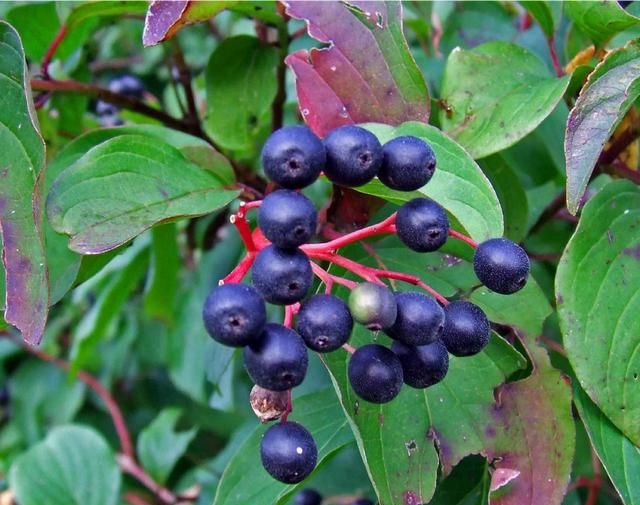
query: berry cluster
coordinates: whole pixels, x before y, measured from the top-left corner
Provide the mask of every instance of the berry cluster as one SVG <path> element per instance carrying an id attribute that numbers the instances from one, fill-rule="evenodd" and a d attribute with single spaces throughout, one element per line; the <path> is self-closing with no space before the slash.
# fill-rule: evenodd
<path id="1" fill-rule="evenodd" d="M 441 206 L 428 198 L 414 198 L 382 222 L 323 243 L 310 243 L 318 227 L 318 214 L 312 202 L 298 190 L 314 182 L 322 171 L 335 185 L 360 186 L 377 176 L 388 187 L 402 191 L 414 191 L 428 183 L 436 168 L 436 156 L 429 145 L 416 137 L 397 137 L 382 146 L 371 132 L 356 126 L 344 126 L 331 131 L 322 142 L 307 127 L 291 126 L 275 131 L 263 146 L 262 163 L 267 176 L 280 187 L 261 200 L 243 204 L 232 218 L 245 244 L 248 254 L 207 298 L 203 312 L 205 327 L 214 339 L 228 346 L 244 347 L 244 361 L 247 372 L 256 385 L 267 390 L 288 393 L 287 405 L 280 422 L 267 430 L 261 442 L 262 465 L 275 478 L 288 484 L 302 481 L 315 467 L 318 452 L 311 434 L 300 424 L 286 420 L 291 408 L 291 389 L 303 382 L 308 364 L 308 349 L 324 354 L 342 347 L 352 354 L 347 368 L 351 387 L 360 398 L 373 403 L 386 403 L 397 397 L 403 384 L 422 389 L 442 381 L 449 367 L 449 355 L 468 356 L 478 353 L 489 343 L 490 324 L 483 310 L 468 301 L 448 301 L 416 276 L 365 266 L 338 254 L 339 248 L 368 237 L 393 233 L 411 250 L 428 253 L 439 249 L 451 235 L 475 246 L 474 269 L 481 282 L 494 292 L 510 294 L 524 287 L 529 271 L 529 258 L 519 246 L 501 237 L 478 244 L 450 228 L 447 214 Z M 393 341 L 391 348 L 373 342 L 355 349 L 348 343 L 355 321 L 374 331 L 384 331 Z M 285 306 L 284 324 L 267 323 L 265 302 Z M 428 292 L 392 292 L 381 279 L 394 279 L 412 284 Z M 321 264 L 336 264 L 364 280 L 360 283 L 329 273 Z M 347 304 L 330 292 L 336 283 L 351 289 Z M 325 293 L 308 296 L 315 274 L 325 285 Z M 247 210 L 258 208 L 257 229 L 252 231 L 246 218 Z M 251 268 L 253 285 L 240 283 Z"/>
<path id="2" fill-rule="evenodd" d="M 312 488 L 305 488 L 294 496 L 293 501 L 293 505 L 321 505 L 323 501 L 323 496 L 316 490 Z M 373 505 L 372 501 L 366 498 L 357 498 L 354 500 L 349 502 L 349 505 Z"/>
<path id="3" fill-rule="evenodd" d="M 123 75 L 110 80 L 108 87 L 109 91 L 139 100 L 143 99 L 144 91 L 144 84 L 138 77 L 131 75 Z M 120 110 L 117 106 L 99 99 L 95 105 L 95 112 L 99 119 L 101 125 L 107 127 L 123 125 L 123 122 L 119 115 Z"/>

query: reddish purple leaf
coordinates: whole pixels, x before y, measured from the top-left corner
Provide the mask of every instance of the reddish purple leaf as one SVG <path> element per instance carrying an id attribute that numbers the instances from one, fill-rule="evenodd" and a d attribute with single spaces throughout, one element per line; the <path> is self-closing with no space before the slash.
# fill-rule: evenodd
<path id="1" fill-rule="evenodd" d="M 35 115 L 32 109 L 23 49 L 17 32 L 8 24 L 0 21 L 0 59 L 3 63 L 0 72 L 0 142 L 2 146 L 0 153 L 0 234 L 2 238 L 2 259 L 5 272 L 6 293 L 5 320 L 19 329 L 27 343 L 38 344 L 43 334 L 48 310 L 48 281 L 42 234 L 42 196 L 41 185 L 36 183 L 37 174 L 44 163 L 45 151 L 44 142 L 38 131 Z"/>
<path id="2" fill-rule="evenodd" d="M 377 122 L 395 125 L 411 120 L 428 122 L 430 108 L 429 93 L 423 77 L 411 55 L 402 31 L 402 6 L 400 2 L 362 1 L 338 2 L 292 1 L 286 2 L 288 15 L 306 21 L 310 36 L 330 46 L 322 49 L 301 50 L 288 56 L 285 60 L 296 76 L 296 85 L 300 110 L 307 124 L 318 134 L 322 136 L 337 126 L 354 123 Z"/>
<path id="3" fill-rule="evenodd" d="M 178 29 L 176 25 L 179 23 L 190 2 L 187 0 L 155 0 L 150 3 L 146 16 L 143 34 L 143 42 L 144 46 L 149 46 L 157 44 L 171 37 L 173 31 Z"/>

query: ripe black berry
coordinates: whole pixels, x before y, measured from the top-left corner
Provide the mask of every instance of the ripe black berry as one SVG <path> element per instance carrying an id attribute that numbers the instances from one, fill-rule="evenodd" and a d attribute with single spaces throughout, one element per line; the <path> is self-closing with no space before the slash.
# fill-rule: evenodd
<path id="1" fill-rule="evenodd" d="M 332 130 L 324 140 L 327 156 L 326 166 L 324 168 L 325 175 L 333 182 L 338 185 L 354 187 L 363 185 L 373 179 L 378 173 L 382 160 L 382 148 L 376 136 L 364 129 L 353 125 L 347 125 Z"/>
<path id="2" fill-rule="evenodd" d="M 296 328 L 308 347 L 318 352 L 328 352 L 336 350 L 348 341 L 353 327 L 353 320 L 347 305 L 340 299 L 332 295 L 319 294 L 310 298 L 302 304 L 297 317 Z"/>
<path id="3" fill-rule="evenodd" d="M 420 252 L 431 252 L 440 248 L 446 241 L 449 229 L 449 220 L 443 208 L 434 201 L 424 198 L 416 198 L 403 205 L 397 212 L 396 224 L 397 234 L 401 241 L 411 249 Z"/>
<path id="4" fill-rule="evenodd" d="M 397 396 L 401 389 L 403 381 L 402 365 L 399 359 L 392 351 L 385 347 L 377 344 L 368 344 L 357 349 L 350 359 L 348 366 L 348 375 L 350 383 L 356 394 L 360 397 L 372 403 L 387 403 Z"/>
<path id="5" fill-rule="evenodd" d="M 456 301 L 448 304 L 444 309 L 445 315 L 445 325 L 443 333 L 442 340 L 448 351 L 455 356 L 470 356 L 478 353 L 488 344 L 490 335 L 490 326 L 486 315 L 480 308 L 472 303 L 464 301 Z"/>
<path id="6" fill-rule="evenodd" d="M 315 181 L 324 167 L 326 159 L 325 148 L 321 140 L 306 127 L 302 126 L 286 126 L 272 133 L 263 146 L 261 156 L 262 162 L 266 175 L 272 180 L 284 188 L 295 189 L 306 187 Z"/>
<path id="7" fill-rule="evenodd" d="M 290 389 L 300 384 L 304 379 L 308 364 L 308 357 L 307 350 L 300 336 L 294 331 L 280 324 L 268 323 L 265 328 L 257 343 L 247 346 L 244 351 L 244 361 L 246 369 L 254 383 L 263 388 L 275 391 L 282 391 Z"/>
<path id="8" fill-rule="evenodd" d="M 375 331 L 384 330 L 392 326 L 396 319 L 397 313 L 397 304 L 393 293 L 383 285 L 377 284 L 370 282 L 365 282 L 355 287 L 351 292 L 348 301 L 349 306 L 353 319 L 370 329 Z"/>
<path id="9" fill-rule="evenodd" d="M 121 94 L 131 98 L 142 99 L 144 92 L 144 84 L 138 77 L 131 75 L 122 75 L 122 76 L 112 79 L 109 84 L 109 90 L 115 93 Z"/>
<path id="10" fill-rule="evenodd" d="M 312 202 L 304 195 L 291 190 L 283 189 L 271 193 L 265 198 L 258 211 L 258 224 L 266 238 L 278 247 L 288 249 L 297 247 L 305 243 L 314 235 L 317 224 L 317 212 Z"/>
<path id="11" fill-rule="evenodd" d="M 391 188 L 402 191 L 414 191 L 424 186 L 433 176 L 436 166 L 435 154 L 427 143 L 418 138 L 410 136 L 401 136 L 391 140 L 383 145 L 383 161 L 378 176 L 385 185 Z"/>
<path id="12" fill-rule="evenodd" d="M 257 290 L 268 302 L 276 304 L 291 304 L 299 301 L 305 296 L 311 285 L 313 275 L 310 262 L 307 256 L 300 249 L 286 250 L 271 245 L 264 248 L 257 256 L 252 268 L 252 279 Z"/>
<path id="13" fill-rule="evenodd" d="M 408 345 L 424 345 L 432 342 L 441 336 L 444 326 L 444 311 L 434 299 L 417 292 L 403 292 L 395 294 L 397 306 L 397 316 L 395 322 L 386 332 L 391 337 Z"/>
<path id="14" fill-rule="evenodd" d="M 449 362 L 449 357 L 446 347 L 439 339 L 429 344 L 417 346 L 410 346 L 398 341 L 394 341 L 392 345 L 392 350 L 398 357 L 402 364 L 404 383 L 412 387 L 422 389 L 440 382 L 445 376 L 448 370 Z"/>
<path id="15" fill-rule="evenodd" d="M 260 448 L 262 464 L 266 471 L 275 479 L 286 484 L 293 484 L 301 482 L 314 470 L 317 460 L 317 448 L 312 436 L 306 428 L 295 422 L 280 422 L 272 426 L 266 431 L 262 439 Z"/>
<path id="16" fill-rule="evenodd" d="M 314 489 L 310 488 L 306 488 L 301 491 L 295 495 L 293 501 L 293 505 L 321 505 L 323 499 L 321 494 Z"/>
<path id="17" fill-rule="evenodd" d="M 525 286 L 529 274 L 530 264 L 528 256 L 522 248 L 510 240 L 503 238 L 494 238 L 479 244 L 476 250 L 473 263 L 475 272 L 482 283 L 491 290 L 503 294 L 511 294 L 517 292 Z"/>
<path id="18" fill-rule="evenodd" d="M 212 338 L 225 345 L 237 347 L 246 345 L 257 341 L 266 324 L 266 312 L 264 300 L 253 287 L 245 284 L 237 284 L 231 283 L 214 288 L 206 299 L 203 308 L 203 317 L 205 328 Z"/>

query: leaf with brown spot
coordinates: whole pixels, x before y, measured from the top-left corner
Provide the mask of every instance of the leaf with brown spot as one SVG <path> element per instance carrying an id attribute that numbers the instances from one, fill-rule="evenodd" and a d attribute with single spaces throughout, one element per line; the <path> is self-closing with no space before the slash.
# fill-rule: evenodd
<path id="1" fill-rule="evenodd" d="M 303 118 L 315 133 L 322 136 L 337 126 L 354 123 L 377 122 L 394 125 L 411 120 L 428 122 L 430 107 L 429 93 L 423 77 L 410 52 L 402 30 L 402 4 L 398 2 L 369 1 L 329 2 L 299 1 L 287 1 L 287 13 L 294 18 L 305 20 L 311 37 L 330 45 L 321 49 L 301 50 L 289 55 L 285 60 L 295 75 L 299 105 Z"/>
<path id="2" fill-rule="evenodd" d="M 48 313 L 48 280 L 42 234 L 42 185 L 37 183 L 45 157 L 45 145 L 39 131 L 32 105 L 24 53 L 18 33 L 6 22 L 0 20 L 0 147 L 0 233 L 2 237 L 2 258 L 5 271 L 5 286 L 0 286 L 6 294 L 4 319 L 19 329 L 27 343 L 38 344 L 42 337 Z"/>

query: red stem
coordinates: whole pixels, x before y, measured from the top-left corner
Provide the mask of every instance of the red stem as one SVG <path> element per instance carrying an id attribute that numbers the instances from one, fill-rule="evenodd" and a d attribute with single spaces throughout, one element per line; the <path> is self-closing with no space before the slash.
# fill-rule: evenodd
<path id="1" fill-rule="evenodd" d="M 136 461 L 135 459 L 123 454 L 119 454 L 117 458 L 119 465 L 123 472 L 132 476 L 152 492 L 164 503 L 170 505 L 176 503 L 177 497 L 170 491 L 159 484 L 149 475 L 145 471 Z"/>
<path id="2" fill-rule="evenodd" d="M 287 389 L 287 405 L 285 410 L 282 414 L 280 418 L 280 422 L 286 422 L 290 413 L 293 411 L 292 392 L 290 388 L 288 391 Z"/>
<path id="3" fill-rule="evenodd" d="M 242 280 L 251 268 L 255 260 L 256 254 L 254 253 L 248 253 L 233 270 L 233 271 L 220 281 L 220 284 L 233 283 L 237 283 L 242 281 Z"/>
<path id="4" fill-rule="evenodd" d="M 346 343 L 342 345 L 342 348 L 350 354 L 354 354 L 356 350 L 357 349 L 347 343 Z"/>
<path id="5" fill-rule="evenodd" d="M 562 77 L 564 74 L 564 70 L 560 64 L 558 56 L 555 47 L 555 42 L 554 37 L 549 37 L 547 40 L 547 44 L 554 69 L 558 77 Z"/>
<path id="6" fill-rule="evenodd" d="M 49 71 L 49 66 L 55 52 L 59 46 L 62 42 L 67 33 L 67 29 L 66 25 L 62 25 L 55 36 L 52 42 L 48 48 L 42 60 L 41 65 L 41 73 L 45 79 L 50 79 Z"/>
<path id="7" fill-rule="evenodd" d="M 474 240 L 467 236 L 459 232 L 450 229 L 448 233 L 449 235 L 465 242 L 474 248 L 477 248 L 478 244 Z"/>
<path id="8" fill-rule="evenodd" d="M 395 225 L 396 215 L 395 213 L 390 216 L 381 222 L 361 229 L 345 235 L 325 243 L 304 245 L 300 248 L 308 254 L 314 251 L 334 251 L 340 248 L 362 239 L 379 235 L 395 232 Z"/>
<path id="9" fill-rule="evenodd" d="M 330 293 L 332 287 L 334 283 L 343 285 L 349 289 L 353 289 L 357 286 L 356 282 L 342 277 L 331 274 L 323 269 L 317 264 L 312 262 L 311 264 L 314 274 L 324 283 L 326 288 L 324 293 Z"/>
<path id="10" fill-rule="evenodd" d="M 235 225 L 245 246 L 248 253 L 255 253 L 257 249 L 253 240 L 252 233 L 248 223 L 246 219 L 246 215 L 243 206 L 238 211 L 238 212 L 230 217 L 230 222 Z"/>
<path id="11" fill-rule="evenodd" d="M 419 287 L 431 294 L 435 299 L 443 305 L 447 305 L 449 303 L 447 299 L 416 276 L 409 274 L 376 269 L 377 276 L 386 278 L 399 280 Z"/>

